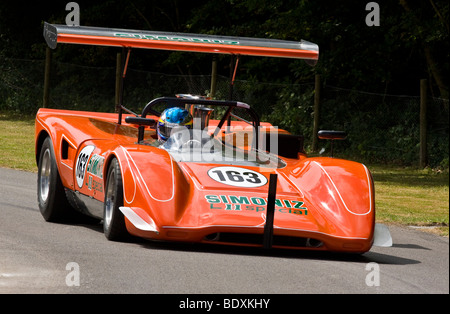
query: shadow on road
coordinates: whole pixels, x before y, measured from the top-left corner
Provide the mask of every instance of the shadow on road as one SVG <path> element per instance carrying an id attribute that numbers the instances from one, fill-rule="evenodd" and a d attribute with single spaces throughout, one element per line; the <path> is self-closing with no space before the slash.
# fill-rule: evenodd
<path id="1" fill-rule="evenodd" d="M 376 262 L 380 264 L 395 265 L 402 265 L 419 264 L 420 261 L 412 259 L 404 258 L 394 255 L 396 251 L 395 248 L 418 249 L 430 250 L 427 248 L 413 244 L 396 244 L 391 248 L 376 248 L 376 250 L 385 250 L 386 253 L 377 252 L 373 249 L 363 254 L 342 253 L 336 252 L 306 250 L 284 249 L 273 249 L 267 250 L 257 247 L 246 247 L 216 244 L 173 242 L 148 240 L 135 237 L 131 237 L 128 241 L 121 243 L 128 243 L 131 245 L 140 245 L 143 249 L 156 250 L 167 250 L 191 252 L 202 254 L 220 254 L 250 256 L 257 256 L 275 258 L 286 258 L 345 262 L 364 263 Z M 103 227 L 101 223 L 80 223 L 75 225 L 95 231 L 103 234 Z"/>

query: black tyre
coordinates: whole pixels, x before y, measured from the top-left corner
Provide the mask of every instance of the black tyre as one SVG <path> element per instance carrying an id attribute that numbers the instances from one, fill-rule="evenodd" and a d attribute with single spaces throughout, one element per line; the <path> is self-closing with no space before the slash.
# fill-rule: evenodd
<path id="1" fill-rule="evenodd" d="M 129 239 L 129 235 L 126 229 L 124 216 L 118 207 L 123 206 L 123 185 L 119 162 L 114 157 L 109 166 L 105 188 L 104 213 L 103 225 L 104 233 L 107 239 L 113 241 L 123 241 Z"/>
<path id="2" fill-rule="evenodd" d="M 37 195 L 40 212 L 46 221 L 53 222 L 61 222 L 67 220 L 73 211 L 66 198 L 64 188 L 61 181 L 58 170 L 51 138 L 47 137 L 44 141 L 40 152 L 38 166 L 37 191 Z"/>

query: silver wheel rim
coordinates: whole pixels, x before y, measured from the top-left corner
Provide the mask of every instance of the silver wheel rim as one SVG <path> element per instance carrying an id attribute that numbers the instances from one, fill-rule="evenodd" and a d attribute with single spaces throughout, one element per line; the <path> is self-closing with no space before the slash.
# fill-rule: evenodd
<path id="1" fill-rule="evenodd" d="M 51 165 L 51 161 L 50 150 L 46 149 L 42 158 L 40 173 L 40 197 L 44 203 L 48 200 L 50 185 Z"/>
<path id="2" fill-rule="evenodd" d="M 113 210 L 114 209 L 115 201 L 114 193 L 115 187 L 115 173 L 116 172 L 112 171 L 109 176 L 106 191 L 105 214 L 104 220 L 105 226 L 109 226 L 111 222 Z"/>

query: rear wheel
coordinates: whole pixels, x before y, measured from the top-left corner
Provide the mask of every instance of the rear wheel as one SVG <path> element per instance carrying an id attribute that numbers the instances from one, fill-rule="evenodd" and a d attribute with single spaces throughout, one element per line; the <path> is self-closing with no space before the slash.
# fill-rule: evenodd
<path id="1" fill-rule="evenodd" d="M 37 195 L 40 212 L 46 221 L 53 222 L 60 222 L 67 219 L 72 210 L 66 198 L 64 188 L 60 178 L 56 162 L 56 160 L 51 138 L 47 137 L 44 141 L 40 153 L 38 165 Z"/>
<path id="2" fill-rule="evenodd" d="M 119 162 L 114 158 L 111 162 L 108 171 L 105 189 L 104 212 L 103 228 L 106 239 L 114 241 L 122 241 L 127 239 L 129 235 L 126 229 L 124 216 L 118 207 L 123 206 L 123 185 Z"/>

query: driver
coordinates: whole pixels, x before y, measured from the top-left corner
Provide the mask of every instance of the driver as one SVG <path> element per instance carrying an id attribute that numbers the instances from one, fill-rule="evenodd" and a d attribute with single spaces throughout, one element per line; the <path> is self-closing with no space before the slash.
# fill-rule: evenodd
<path id="1" fill-rule="evenodd" d="M 167 109 L 163 111 L 158 122 L 157 129 L 157 133 L 159 142 L 162 143 L 166 142 L 172 134 L 177 131 L 177 129 L 181 130 L 186 128 L 191 130 L 193 127 L 193 119 L 191 115 L 187 110 L 177 107 L 173 107 Z"/>

